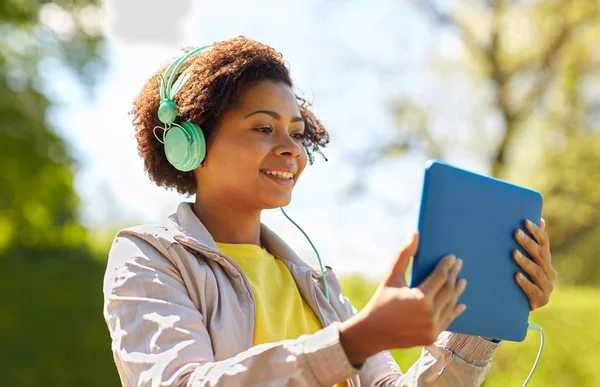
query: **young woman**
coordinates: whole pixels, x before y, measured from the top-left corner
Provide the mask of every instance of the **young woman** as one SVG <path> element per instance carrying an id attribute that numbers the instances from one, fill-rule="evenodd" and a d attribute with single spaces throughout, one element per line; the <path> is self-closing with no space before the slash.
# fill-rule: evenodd
<path id="1" fill-rule="evenodd" d="M 367 306 L 358 314 L 341 292 L 340 285 L 329 267 L 322 275 L 304 262 L 272 231 L 260 223 L 261 211 L 288 205 L 293 188 L 308 162 L 328 143 L 328 133 L 303 100 L 294 94 L 290 75 L 281 56 L 271 48 L 251 40 L 241 37 L 217 43 L 205 50 L 195 50 L 154 74 L 134 101 L 132 113 L 140 153 L 149 176 L 157 185 L 195 196 L 194 203 L 181 203 L 174 214 L 162 224 L 137 226 L 118 233 L 111 249 L 104 282 L 105 316 L 111 334 L 113 355 L 124 386 L 479 386 L 490 369 L 491 357 L 500 344 L 483 338 L 443 332 L 466 307 L 456 303 L 467 283 L 457 279 L 463 262 L 452 256 L 443 258 L 433 273 L 418 288 L 408 288 L 403 280 L 408 261 L 418 249 L 418 234 L 412 234 Z M 536 240 L 519 233 L 515 236 L 535 260 L 514 258 L 533 279 L 515 278 L 531 300 L 531 309 L 547 304 L 556 274 L 551 264 L 548 237 L 543 230 L 531 224 L 526 225 Z M 424 345 L 421 357 L 404 375 L 386 350 Z"/>

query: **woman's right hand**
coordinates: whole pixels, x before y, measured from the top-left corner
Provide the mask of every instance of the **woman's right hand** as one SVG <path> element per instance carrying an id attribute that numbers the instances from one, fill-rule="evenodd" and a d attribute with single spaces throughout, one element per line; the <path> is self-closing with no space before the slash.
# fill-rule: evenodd
<path id="1" fill-rule="evenodd" d="M 457 276 L 462 266 L 462 261 L 452 256 L 446 256 L 438 264 L 433 272 L 419 285 L 413 288 L 408 287 L 405 281 L 405 274 L 411 257 L 416 254 L 418 247 L 418 233 L 415 232 L 407 243 L 401 250 L 386 276 L 369 302 L 361 311 L 340 325 L 340 341 L 351 363 L 355 365 L 361 364 L 369 357 L 383 350 L 429 345 L 435 342 L 439 334 L 447 328 L 467 307 L 463 304 L 456 303 L 466 286 L 466 280 L 462 279 L 457 282 Z"/>

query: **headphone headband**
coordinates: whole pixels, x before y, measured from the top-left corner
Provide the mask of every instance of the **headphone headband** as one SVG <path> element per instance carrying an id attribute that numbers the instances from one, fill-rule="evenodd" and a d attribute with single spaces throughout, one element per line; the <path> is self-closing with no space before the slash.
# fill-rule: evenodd
<path id="1" fill-rule="evenodd" d="M 191 122 L 174 123 L 178 116 L 177 107 L 174 98 L 188 80 L 190 75 L 191 65 L 175 80 L 177 73 L 185 61 L 192 56 L 199 53 L 213 45 L 209 45 L 195 49 L 173 61 L 166 70 L 159 83 L 160 104 L 158 111 L 158 117 L 165 127 L 154 127 L 154 134 L 158 141 L 164 144 L 164 150 L 168 161 L 177 169 L 181 171 L 190 171 L 198 167 L 205 158 L 206 146 L 204 135 L 200 127 Z M 156 128 L 160 128 L 164 131 L 162 140 L 156 136 Z"/>
<path id="2" fill-rule="evenodd" d="M 190 57 L 212 47 L 212 45 L 207 45 L 195 49 L 181 56 L 171 63 L 164 73 L 160 88 L 161 98 L 161 102 L 168 100 L 173 100 L 176 94 L 187 80 L 187 74 L 182 74 L 173 88 L 173 82 L 177 73 L 185 61 Z"/>

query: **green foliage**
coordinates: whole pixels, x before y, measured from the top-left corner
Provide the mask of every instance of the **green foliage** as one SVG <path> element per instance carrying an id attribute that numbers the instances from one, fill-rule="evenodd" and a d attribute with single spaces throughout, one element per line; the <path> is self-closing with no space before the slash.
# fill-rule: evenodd
<path id="1" fill-rule="evenodd" d="M 531 381 L 532 386 L 600 386 L 600 375 L 595 364 L 600 364 L 600 331 L 594 328 L 600 318 L 600 289 L 594 288 L 574 287 L 557 289 L 554 293 L 550 304 L 532 313 L 529 319 L 543 327 L 546 337 L 545 349 L 539 365 Z M 492 368 L 484 384 L 485 387 L 503 386 L 518 386 L 523 384 L 532 367 L 540 345 L 540 335 L 535 331 L 529 331 L 526 339 L 522 343 L 504 342 L 493 357 Z M 360 310 L 375 291 L 377 285 L 358 276 L 341 278 L 342 288 L 355 307 Z M 394 350 L 392 354 L 402 370 L 406 371 L 420 355 L 420 347 L 406 350 Z"/>
<path id="2" fill-rule="evenodd" d="M 61 258 L 40 260 L 24 259 L 14 259 L 0 260 L 0 270 L 3 275 L 0 284 L 0 341 L 4 350 L 0 356 L 0 385 L 25 387 L 44 386 L 78 387 L 97 386 L 117 386 L 120 382 L 112 359 L 110 339 L 107 328 L 102 317 L 102 281 L 105 265 L 84 258 L 64 250 Z"/>
<path id="3" fill-rule="evenodd" d="M 0 93 L 13 98 L 3 98 L 0 104 L 0 114 L 5 122 L 9 122 L 0 133 L 0 142 L 5 146 L 0 162 L 0 229 L 0 253 L 10 246 L 33 248 L 64 246 L 74 247 L 81 244 L 85 235 L 84 229 L 79 225 L 76 218 L 78 201 L 72 185 L 73 173 L 62 139 L 50 130 L 44 120 L 44 113 L 48 103 L 43 95 L 32 89 L 16 92 L 8 88 L 4 79 L 0 77 Z"/>
<path id="4" fill-rule="evenodd" d="M 345 296 L 349 299 L 357 310 L 361 310 L 367 303 L 377 288 L 377 284 L 366 280 L 359 275 L 353 275 L 340 278 L 340 282 Z"/>
<path id="5" fill-rule="evenodd" d="M 100 53 L 102 40 L 94 26 L 93 14 L 98 8 L 98 0 L 22 0 L 0 2 L 0 96 L 0 234 L 0 341 L 4 350 L 0 356 L 0 386 L 103 386 L 118 385 L 115 368 L 111 359 L 110 342 L 102 317 L 102 285 L 103 265 L 93 261 L 86 241 L 86 231 L 78 222 L 78 199 L 73 186 L 75 166 L 64 143 L 47 120 L 47 114 L 53 103 L 46 94 L 48 74 L 59 68 L 70 71 L 90 89 L 101 65 Z"/>
<path id="6" fill-rule="evenodd" d="M 569 138 L 561 152 L 548 152 L 545 161 L 545 167 L 553 173 L 540 173 L 535 180 L 539 188 L 546 193 L 544 203 L 544 211 L 552 244 L 558 246 L 554 261 L 563 283 L 568 284 L 578 283 L 597 284 L 600 277 L 600 265 L 595 264 L 600 246 L 600 240 L 597 236 L 600 230 L 600 135 L 589 133 Z"/>
<path id="7" fill-rule="evenodd" d="M 0 255 L 7 255 L 9 250 L 37 250 L 81 247 L 85 241 L 85 231 L 77 221 L 78 199 L 73 188 L 74 165 L 68 154 L 63 140 L 57 136 L 45 118 L 51 103 L 43 92 L 44 82 L 49 65 L 59 63 L 74 71 L 81 80 L 90 85 L 99 67 L 100 39 L 89 26 L 89 18 L 84 17 L 98 4 L 96 0 L 61 1 L 55 2 L 27 0 L 2 2 L 0 10 L 0 30 L 4 38 L 0 43 L 0 118 L 2 123 L 0 131 L 0 143 L 2 147 L 0 158 Z M 43 258 L 45 254 L 36 254 L 36 258 Z"/>
<path id="8" fill-rule="evenodd" d="M 600 374 L 596 365 L 600 363 L 600 331 L 596 329 L 600 314 L 600 290 L 596 288 L 574 287 L 557 289 L 549 305 L 532 313 L 530 320 L 542 326 L 546 336 L 545 348 L 539 365 L 531 381 L 532 386 L 600 386 Z M 530 330 L 524 343 L 505 342 L 494 356 L 492 369 L 485 384 L 485 387 L 522 385 L 532 366 L 540 344 L 539 333 Z"/>

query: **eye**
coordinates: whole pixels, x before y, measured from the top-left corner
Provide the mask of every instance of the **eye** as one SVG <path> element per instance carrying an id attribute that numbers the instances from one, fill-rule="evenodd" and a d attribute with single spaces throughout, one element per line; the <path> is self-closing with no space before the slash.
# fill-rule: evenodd
<path id="1" fill-rule="evenodd" d="M 296 133 L 291 136 L 295 139 L 299 140 L 303 140 L 305 137 L 305 133 Z"/>
<path id="2" fill-rule="evenodd" d="M 272 132 L 272 128 L 268 126 L 262 126 L 264 127 L 260 127 L 253 129 L 261 133 L 270 133 Z"/>

